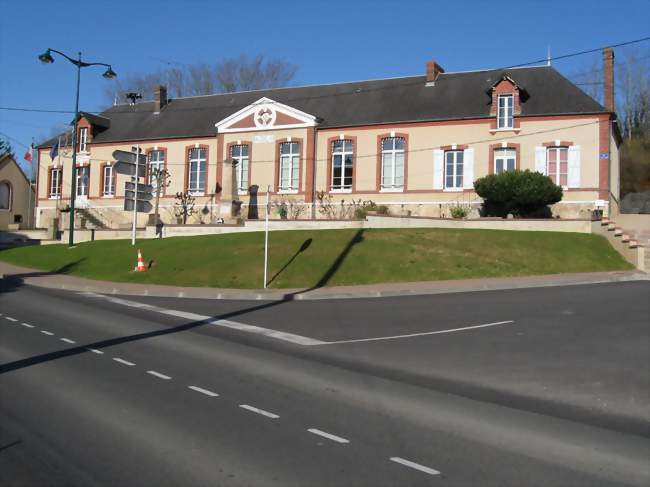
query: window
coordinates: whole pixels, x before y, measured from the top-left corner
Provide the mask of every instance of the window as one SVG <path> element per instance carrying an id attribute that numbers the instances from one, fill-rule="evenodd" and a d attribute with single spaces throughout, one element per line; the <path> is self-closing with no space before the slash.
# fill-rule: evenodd
<path id="1" fill-rule="evenodd" d="M 191 148 L 189 154 L 189 172 L 188 191 L 191 193 L 205 193 L 205 184 L 207 161 L 207 149 L 203 148 Z"/>
<path id="2" fill-rule="evenodd" d="M 351 190 L 353 178 L 353 142 L 350 140 L 339 140 L 332 143 L 332 173 L 331 190 Z"/>
<path id="3" fill-rule="evenodd" d="M 87 148 L 88 128 L 84 127 L 79 129 L 79 152 L 84 152 L 88 149 Z"/>
<path id="4" fill-rule="evenodd" d="M 547 175 L 552 179 L 555 184 L 562 186 L 567 186 L 568 170 L 568 147 L 549 147 L 547 150 Z"/>
<path id="5" fill-rule="evenodd" d="M 0 182 L 0 210 L 11 210 L 11 202 L 12 196 L 11 187 L 8 182 Z"/>
<path id="6" fill-rule="evenodd" d="M 397 137 L 391 137 L 382 139 L 382 150 L 381 185 L 382 189 L 403 189 L 404 181 L 404 152 L 405 142 L 403 138 Z"/>
<path id="7" fill-rule="evenodd" d="M 286 142 L 280 144 L 280 164 L 279 187 L 279 191 L 299 191 L 299 172 L 300 150 L 300 144 L 296 142 Z"/>
<path id="8" fill-rule="evenodd" d="M 49 196 L 53 198 L 59 197 L 61 196 L 62 182 L 62 172 L 61 168 L 53 168 L 50 172 L 50 179 Z"/>
<path id="9" fill-rule="evenodd" d="M 514 98 L 512 94 L 505 95 L 498 95 L 498 101 L 497 128 L 501 129 L 504 128 L 513 128 L 513 104 Z"/>
<path id="10" fill-rule="evenodd" d="M 115 176 L 114 169 L 112 165 L 105 165 L 103 168 L 103 196 L 115 196 Z"/>
<path id="11" fill-rule="evenodd" d="M 249 146 L 245 144 L 243 145 L 234 145 L 231 149 L 231 157 L 237 162 L 236 169 L 237 187 L 239 192 L 248 192 L 249 185 L 248 181 L 249 167 Z"/>
<path id="12" fill-rule="evenodd" d="M 505 149 L 498 149 L 494 150 L 494 173 L 497 174 L 508 171 L 514 171 L 516 168 L 516 151 L 513 149 Z"/>
<path id="13" fill-rule="evenodd" d="M 460 150 L 445 151 L 445 188 L 452 189 L 462 189 L 463 187 L 464 151 Z"/>
<path id="14" fill-rule="evenodd" d="M 83 166 L 77 168 L 76 175 L 76 196 L 86 197 L 88 196 L 89 188 L 89 166 Z"/>
<path id="15" fill-rule="evenodd" d="M 156 175 L 165 168 L 165 159 L 164 161 L 165 153 L 163 150 L 154 150 L 149 152 L 148 183 L 154 187 L 153 195 L 156 195 L 157 182 Z"/>

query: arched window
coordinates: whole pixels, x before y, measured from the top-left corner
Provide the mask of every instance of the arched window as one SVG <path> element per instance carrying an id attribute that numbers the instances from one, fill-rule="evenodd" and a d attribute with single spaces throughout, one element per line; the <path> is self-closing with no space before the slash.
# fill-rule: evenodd
<path id="1" fill-rule="evenodd" d="M 11 210 L 12 196 L 11 185 L 7 182 L 0 182 L 0 210 Z"/>

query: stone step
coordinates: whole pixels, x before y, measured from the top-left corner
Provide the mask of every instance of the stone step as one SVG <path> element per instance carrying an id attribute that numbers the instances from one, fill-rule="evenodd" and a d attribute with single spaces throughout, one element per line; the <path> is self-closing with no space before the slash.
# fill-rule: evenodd
<path id="1" fill-rule="evenodd" d="M 608 219 L 604 218 L 601 221 L 601 226 L 606 226 L 611 222 Z"/>
<path id="2" fill-rule="evenodd" d="M 630 235 L 623 233 L 621 236 L 621 242 L 626 243 L 630 241 Z"/>
<path id="3" fill-rule="evenodd" d="M 610 222 L 609 224 L 608 222 L 607 229 L 609 231 L 613 231 L 617 228 L 616 227 L 614 222 Z"/>
<path id="4" fill-rule="evenodd" d="M 619 227 L 615 227 L 614 231 L 614 235 L 617 236 L 622 236 L 623 232 L 623 230 Z"/>

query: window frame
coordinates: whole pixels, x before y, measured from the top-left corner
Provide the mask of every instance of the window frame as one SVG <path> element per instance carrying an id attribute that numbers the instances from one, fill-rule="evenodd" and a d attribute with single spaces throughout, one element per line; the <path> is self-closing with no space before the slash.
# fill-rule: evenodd
<path id="1" fill-rule="evenodd" d="M 7 207 L 6 208 L 0 207 L 0 211 L 5 211 L 10 212 L 12 211 L 13 201 L 13 187 L 10 181 L 6 180 L 2 180 L 1 182 L 0 180 L 0 185 L 6 185 L 6 186 L 8 190 Z"/>
<path id="2" fill-rule="evenodd" d="M 83 166 L 78 166 L 76 169 L 76 182 L 75 186 L 76 194 L 76 198 L 89 198 L 90 180 L 90 165 L 85 165 Z M 80 184 L 82 180 L 82 173 L 86 171 L 87 179 L 85 186 Z M 80 193 L 80 188 L 84 188 L 86 194 Z"/>
<path id="3" fill-rule="evenodd" d="M 166 149 L 152 149 L 147 152 L 147 184 L 154 186 L 154 190 L 152 192 L 153 196 L 156 196 L 157 194 L 155 187 L 153 175 L 153 169 L 154 165 L 159 170 L 161 165 L 164 170 L 166 167 Z M 154 153 L 162 155 L 162 159 L 152 160 L 152 156 Z M 163 190 L 160 196 L 164 195 L 164 187 Z"/>
<path id="4" fill-rule="evenodd" d="M 443 164 L 443 187 L 445 191 L 462 191 L 464 188 L 465 166 L 464 153 L 464 149 L 449 149 L 444 151 Z M 449 186 L 447 182 L 448 174 L 448 154 L 452 154 L 453 163 L 452 164 L 453 171 L 452 172 L 452 186 Z M 462 174 L 460 174 L 460 183 L 458 183 L 458 165 L 462 166 Z M 458 164 L 458 155 L 462 154 L 462 160 L 460 164 Z"/>
<path id="5" fill-rule="evenodd" d="M 354 185 L 354 172 L 355 159 L 354 155 L 355 145 L 354 140 L 349 138 L 338 138 L 331 141 L 330 150 L 331 163 L 330 178 L 329 176 L 330 191 L 334 193 L 348 193 L 353 191 Z M 341 164 L 341 173 L 338 179 L 340 180 L 339 185 L 335 184 L 335 170 L 336 166 L 335 162 L 336 156 L 340 156 Z M 346 156 L 349 156 L 350 163 L 348 168 Z M 346 171 L 349 167 L 350 175 L 346 177 Z M 337 143 L 342 145 L 340 150 L 336 148 Z M 350 149 L 346 151 L 346 144 L 350 144 Z M 345 183 L 346 178 L 350 180 L 349 184 Z"/>
<path id="6" fill-rule="evenodd" d="M 514 94 L 510 93 L 505 93 L 497 95 L 497 130 L 506 130 L 514 128 Z M 502 100 L 509 100 L 509 104 L 506 102 L 502 108 Z M 501 115 L 502 109 L 504 110 L 504 116 Z M 508 109 L 510 109 L 510 115 L 508 115 Z M 503 119 L 503 125 L 501 124 Z"/>
<path id="7" fill-rule="evenodd" d="M 569 166 L 568 156 L 569 152 L 569 147 L 564 145 L 558 146 L 546 146 L 546 175 L 550 177 L 554 184 L 558 185 L 565 189 L 568 188 Z M 552 151 L 556 153 L 556 169 L 555 174 L 551 174 L 550 167 L 550 159 L 549 155 Z M 562 173 L 561 168 L 562 164 L 560 156 L 563 151 L 566 155 L 565 162 L 566 172 Z M 561 178 L 563 174 L 565 177 L 565 184 L 561 184 Z"/>
<path id="8" fill-rule="evenodd" d="M 80 127 L 79 130 L 78 152 L 87 152 L 88 134 L 88 127 Z"/>
<path id="9" fill-rule="evenodd" d="M 104 164 L 102 167 L 102 197 L 107 198 L 111 198 L 115 197 L 116 187 L 116 174 L 113 165 L 109 164 Z M 110 170 L 110 175 L 107 179 L 107 170 Z M 110 183 L 107 187 L 107 180 Z M 108 186 L 109 191 L 106 190 Z"/>
<path id="10" fill-rule="evenodd" d="M 235 161 L 237 161 L 236 169 L 237 189 L 239 195 L 244 195 L 248 194 L 250 186 L 250 166 L 251 144 L 245 142 L 230 144 L 230 157 Z M 246 166 L 245 168 L 246 176 L 245 186 L 242 186 L 244 169 L 244 162 Z M 246 149 L 246 155 L 243 155 L 242 153 L 244 146 Z M 234 155 L 237 148 L 240 151 L 238 155 Z"/>
<path id="11" fill-rule="evenodd" d="M 301 185 L 301 154 L 302 146 L 301 141 L 294 140 L 288 141 L 279 142 L 278 147 L 279 158 L 278 169 L 278 177 L 277 181 L 278 187 L 278 193 L 293 194 L 299 193 Z M 290 163 L 289 172 L 289 176 L 290 186 L 283 186 L 283 164 Z M 287 144 L 290 146 L 289 152 L 284 154 L 282 152 L 282 147 Z M 294 152 L 294 147 L 297 147 L 297 151 Z M 294 187 L 294 181 L 296 181 L 296 185 Z"/>
<path id="12" fill-rule="evenodd" d="M 381 151 L 380 158 L 380 192 L 403 192 L 406 186 L 406 176 L 407 138 L 401 134 L 394 134 L 396 135 L 382 136 L 380 139 L 380 147 Z M 397 155 L 402 155 L 402 185 L 396 185 L 396 159 Z M 385 185 L 385 168 L 386 156 L 391 156 L 391 184 Z M 384 141 L 392 139 L 391 149 L 384 149 Z M 403 149 L 396 149 L 396 141 L 402 140 L 403 145 Z"/>
<path id="13" fill-rule="evenodd" d="M 49 179 L 48 194 L 48 198 L 52 199 L 56 199 L 62 197 L 62 180 L 63 172 L 61 167 L 53 167 L 48 171 L 50 172 Z M 54 175 L 55 171 L 58 175 L 57 182 L 57 191 L 53 192 Z"/>
<path id="14" fill-rule="evenodd" d="M 204 146 L 200 146 L 198 147 L 189 147 L 187 155 L 188 159 L 187 174 L 187 192 L 194 196 L 201 196 L 206 194 L 206 188 L 208 164 L 208 148 Z M 197 163 L 197 169 L 195 172 L 196 176 L 195 181 L 192 181 L 192 164 Z M 198 151 L 199 157 L 195 158 L 192 158 L 192 154 L 194 150 Z M 202 162 L 204 165 L 203 178 L 200 177 L 201 173 L 200 166 Z M 196 183 L 197 187 L 192 188 L 192 183 Z M 203 150 L 204 158 L 200 157 Z M 203 185 L 203 189 L 200 188 L 201 184 Z"/>
<path id="15" fill-rule="evenodd" d="M 513 166 L 512 171 L 515 171 L 517 168 L 517 151 L 515 148 L 507 147 L 502 147 L 493 149 L 493 174 L 498 174 L 509 171 L 508 169 L 502 170 L 500 173 L 497 169 L 497 160 L 508 161 L 506 160 L 513 159 Z M 507 152 L 511 152 L 513 156 L 508 156 L 500 155 Z"/>

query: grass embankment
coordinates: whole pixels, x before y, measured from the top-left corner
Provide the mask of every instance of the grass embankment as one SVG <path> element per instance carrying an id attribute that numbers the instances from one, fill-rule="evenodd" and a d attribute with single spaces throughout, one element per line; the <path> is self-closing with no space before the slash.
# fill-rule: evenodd
<path id="1" fill-rule="evenodd" d="M 375 230 L 276 231 L 270 234 L 269 286 L 277 288 L 323 286 L 507 276 L 520 276 L 559 273 L 621 270 L 633 268 L 601 236 L 572 233 L 430 229 L 391 229 Z M 187 286 L 201 286 L 239 288 L 261 288 L 263 276 L 263 233 L 241 233 L 235 234 L 171 238 L 160 240 L 145 240 L 137 242 L 146 262 L 155 261 L 148 273 L 132 273 L 137 253 L 127 240 L 100 241 L 83 243 L 72 249 L 64 245 L 35 246 L 0 251 L 0 260 L 19 265 L 94 279 Z"/>

